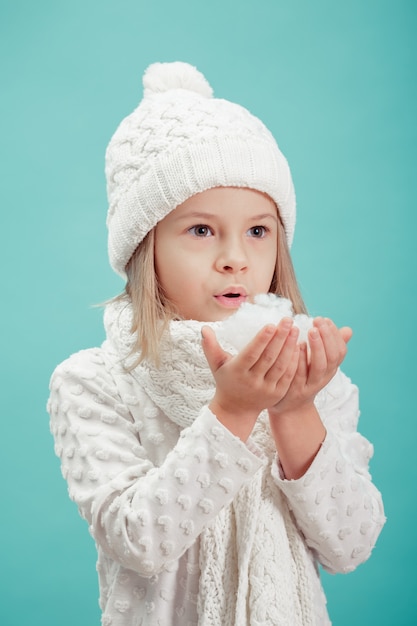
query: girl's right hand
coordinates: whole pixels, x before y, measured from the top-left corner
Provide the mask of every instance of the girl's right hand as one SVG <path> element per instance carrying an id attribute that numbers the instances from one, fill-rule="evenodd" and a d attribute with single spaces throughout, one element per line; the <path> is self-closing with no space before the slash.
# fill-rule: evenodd
<path id="1" fill-rule="evenodd" d="M 234 434 L 244 441 L 249 437 L 260 412 L 277 404 L 286 394 L 296 372 L 299 358 L 299 348 L 297 341 L 299 332 L 290 318 L 284 318 L 277 326 L 269 325 L 263 328 L 249 344 L 237 355 L 233 356 L 223 350 L 217 341 L 214 331 L 209 327 L 203 327 L 203 335 L 202 346 L 216 384 L 216 391 L 209 407 L 220 422 Z"/>

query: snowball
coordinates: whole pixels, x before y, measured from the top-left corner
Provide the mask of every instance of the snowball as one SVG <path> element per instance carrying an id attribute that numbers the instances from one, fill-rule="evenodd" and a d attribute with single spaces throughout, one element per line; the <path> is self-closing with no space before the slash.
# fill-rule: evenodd
<path id="1" fill-rule="evenodd" d="M 298 327 L 300 331 L 298 343 L 308 342 L 308 330 L 313 326 L 313 319 L 306 315 L 302 314 L 294 315 L 292 304 L 289 299 L 277 296 L 273 294 L 260 294 L 254 297 L 254 303 L 245 302 L 239 308 L 236 313 L 231 316 L 221 323 L 216 331 L 217 337 L 220 343 L 225 342 L 229 344 L 239 351 L 247 345 L 263 327 L 269 324 L 277 325 L 284 317 L 289 317 L 294 320 L 294 324 Z"/>

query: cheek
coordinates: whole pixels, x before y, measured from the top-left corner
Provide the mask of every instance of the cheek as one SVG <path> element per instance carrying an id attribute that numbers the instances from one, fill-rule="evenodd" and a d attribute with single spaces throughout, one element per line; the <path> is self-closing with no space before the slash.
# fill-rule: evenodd
<path id="1" fill-rule="evenodd" d="M 177 268 L 174 264 L 169 262 L 169 258 L 165 260 L 168 262 L 161 262 L 156 265 L 156 272 L 160 286 L 162 287 L 165 292 L 169 292 L 172 287 L 175 287 L 176 282 L 180 273 Z"/>
<path id="2" fill-rule="evenodd" d="M 175 253 L 175 247 L 171 241 L 171 240 L 163 236 L 158 236 L 158 231 L 157 233 L 154 251 L 155 265 L 156 273 L 161 283 L 165 281 L 167 277 L 171 278 L 175 273 L 175 268 L 178 262 L 178 257 Z"/>
<path id="3" fill-rule="evenodd" d="M 264 291 L 269 291 L 275 275 L 276 273 L 277 257 L 277 253 L 276 248 L 272 247 L 272 249 L 268 251 L 268 254 L 263 255 L 263 260 L 264 264 L 261 271 L 265 281 Z"/>
<path id="4" fill-rule="evenodd" d="M 189 289 L 189 285 L 195 285 L 195 263 L 190 262 L 190 259 L 179 251 L 177 246 L 169 249 L 165 248 L 163 254 L 158 254 L 155 259 L 156 271 L 160 285 L 166 294 L 174 301 L 175 301 L 182 292 Z"/>
<path id="5" fill-rule="evenodd" d="M 263 267 L 264 271 L 273 273 L 275 271 L 277 260 L 277 249 L 276 245 L 272 244 L 258 257 L 261 263 L 263 263 Z"/>

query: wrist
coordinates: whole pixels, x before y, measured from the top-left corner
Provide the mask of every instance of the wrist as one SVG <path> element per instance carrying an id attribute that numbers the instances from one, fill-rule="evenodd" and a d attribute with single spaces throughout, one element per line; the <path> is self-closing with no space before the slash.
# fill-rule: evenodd
<path id="1" fill-rule="evenodd" d="M 222 402 L 215 396 L 209 404 L 208 407 L 220 423 L 236 436 L 245 442 L 247 440 L 251 433 L 259 413 L 253 410 L 245 410 L 240 407 L 228 404 Z"/>
<path id="2" fill-rule="evenodd" d="M 326 435 L 326 429 L 313 403 L 308 403 L 296 408 L 281 413 L 269 411 L 271 429 L 280 461 L 286 479 L 297 479 L 304 475 L 310 466 L 321 447 Z"/>
<path id="3" fill-rule="evenodd" d="M 307 401 L 294 407 L 280 407 L 281 402 L 275 407 L 268 410 L 270 417 L 274 419 L 279 419 L 280 421 L 284 421 L 305 420 L 313 415 L 317 415 L 317 410 L 313 400 Z"/>

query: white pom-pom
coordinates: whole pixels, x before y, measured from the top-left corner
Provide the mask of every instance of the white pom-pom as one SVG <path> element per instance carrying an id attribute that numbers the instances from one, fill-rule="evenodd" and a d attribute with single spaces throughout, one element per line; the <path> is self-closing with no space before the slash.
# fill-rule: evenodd
<path id="1" fill-rule="evenodd" d="M 308 330 L 313 326 L 313 320 L 306 315 L 300 314 L 294 315 L 291 300 L 276 296 L 273 294 L 261 294 L 254 297 L 254 304 L 248 302 L 241 305 L 237 312 L 220 324 L 220 328 L 216 332 L 218 340 L 232 346 L 239 351 L 247 345 L 263 327 L 269 324 L 277 325 L 284 317 L 289 317 L 294 319 L 294 323 L 300 330 L 298 343 L 308 342 Z"/>
<path id="2" fill-rule="evenodd" d="M 143 77 L 144 95 L 148 96 L 152 94 L 160 93 L 174 89 L 183 89 L 196 92 L 205 97 L 211 98 L 213 94 L 212 89 L 205 77 L 193 66 L 187 63 L 181 62 L 173 62 L 171 63 L 155 63 L 149 66 Z"/>

